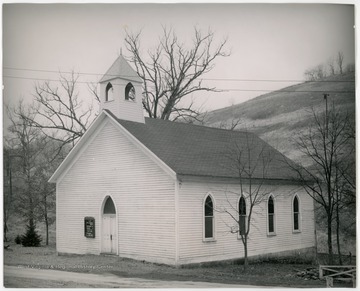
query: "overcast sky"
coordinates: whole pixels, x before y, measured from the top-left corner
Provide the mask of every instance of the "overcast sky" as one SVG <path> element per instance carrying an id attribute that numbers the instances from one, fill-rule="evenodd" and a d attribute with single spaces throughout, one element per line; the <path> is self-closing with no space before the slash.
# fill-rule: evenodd
<path id="1" fill-rule="evenodd" d="M 82 82 L 97 82 L 117 57 L 121 47 L 124 55 L 128 55 L 124 45 L 124 28 L 135 32 L 142 28 L 142 45 L 145 50 L 152 47 L 160 34 L 162 25 L 173 28 L 184 42 L 189 42 L 194 26 L 206 30 L 210 27 L 215 33 L 218 40 L 228 37 L 228 49 L 232 51 L 228 58 L 219 58 L 213 71 L 204 77 L 216 79 L 283 80 L 304 80 L 304 70 L 327 61 L 339 51 L 344 53 L 346 63 L 355 63 L 354 18 L 354 5 L 314 4 L 239 4 L 40 4 L 4 4 L 3 9 L 3 69 L 4 99 L 5 103 L 14 103 L 21 97 L 31 102 L 35 79 L 44 79 L 57 80 L 58 74 L 50 71 L 68 71 L 73 69 L 80 73 Z M 288 82 L 275 82 L 253 81 L 249 82 L 212 80 L 209 85 L 230 91 L 213 94 L 208 93 L 200 96 L 199 101 L 209 110 L 231 105 L 265 93 L 259 90 L 271 90 L 293 84 Z M 87 99 L 92 97 L 84 90 L 80 91 Z M 95 73 L 100 75 L 87 75 L 83 73 Z"/>

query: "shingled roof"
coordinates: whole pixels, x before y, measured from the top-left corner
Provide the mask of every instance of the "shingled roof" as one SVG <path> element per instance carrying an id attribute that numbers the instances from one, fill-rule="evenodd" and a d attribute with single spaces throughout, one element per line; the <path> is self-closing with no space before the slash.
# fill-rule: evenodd
<path id="1" fill-rule="evenodd" d="M 132 68 L 124 58 L 121 54 L 115 61 L 105 74 L 103 76 L 99 82 L 101 83 L 104 82 L 109 81 L 116 78 L 121 77 L 122 79 L 126 79 L 130 81 L 138 82 L 142 82 L 142 80 L 138 75 Z"/>
<path id="2" fill-rule="evenodd" d="M 291 174 L 291 168 L 288 164 L 295 165 L 294 163 L 261 139 L 252 133 L 219 129 L 196 125 L 166 121 L 158 119 L 145 118 L 145 124 L 141 123 L 117 119 L 110 111 L 106 111 L 120 124 L 174 171 L 179 175 L 208 176 L 215 177 L 238 178 L 238 171 L 234 169 L 234 161 L 233 154 L 242 152 L 243 157 L 247 153 L 247 149 L 251 148 L 250 168 L 254 170 L 252 178 L 261 178 L 287 180 L 294 180 Z M 245 157 L 243 160 L 245 164 L 249 159 Z"/>

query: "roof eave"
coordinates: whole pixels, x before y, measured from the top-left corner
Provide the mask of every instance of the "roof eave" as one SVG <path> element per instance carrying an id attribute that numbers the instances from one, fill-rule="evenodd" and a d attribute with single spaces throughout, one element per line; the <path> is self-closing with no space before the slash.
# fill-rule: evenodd
<path id="1" fill-rule="evenodd" d="M 182 173 L 177 173 L 177 177 L 181 180 L 182 177 L 192 177 L 202 179 L 224 179 L 226 180 L 237 181 L 238 183 L 239 177 L 233 176 L 222 176 L 218 175 L 202 174 L 198 174 L 188 173 L 190 174 Z M 262 180 L 268 181 L 272 183 L 274 183 L 278 182 L 284 184 L 289 184 L 289 183 L 298 185 L 303 184 L 303 181 L 297 180 L 297 179 L 277 178 L 252 178 L 252 181 L 264 181 Z M 247 181 L 250 179 L 243 178 L 243 180 Z"/>
<path id="2" fill-rule="evenodd" d="M 141 78 L 134 76 L 133 78 L 131 77 L 114 76 L 112 77 L 105 77 L 105 74 L 98 83 L 102 83 L 110 81 L 121 78 L 121 79 L 126 80 L 131 82 L 142 83 L 143 83 L 143 80 Z"/>

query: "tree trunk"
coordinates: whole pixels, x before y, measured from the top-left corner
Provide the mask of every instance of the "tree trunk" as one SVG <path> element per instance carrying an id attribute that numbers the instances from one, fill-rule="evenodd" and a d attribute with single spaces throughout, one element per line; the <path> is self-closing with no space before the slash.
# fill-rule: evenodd
<path id="1" fill-rule="evenodd" d="M 331 265 L 333 264 L 333 257 L 332 240 L 332 219 L 331 215 L 328 215 L 327 227 L 327 231 L 328 241 L 327 240 L 328 246 L 328 264 Z"/>
<path id="2" fill-rule="evenodd" d="M 32 195 L 30 192 L 29 205 L 29 223 L 32 222 L 30 223 L 34 223 L 35 219 L 34 218 L 33 200 L 31 196 Z"/>
<path id="3" fill-rule="evenodd" d="M 9 166 L 9 194 L 7 203 L 6 204 L 5 197 L 5 192 L 4 195 L 3 201 L 4 205 L 4 241 L 6 242 L 8 241 L 7 237 L 8 229 L 8 225 L 7 223 L 10 215 L 12 199 L 12 175 L 11 166 Z M 8 159 L 10 159 L 9 156 Z"/>
<path id="4" fill-rule="evenodd" d="M 34 206 L 35 208 L 34 202 L 32 182 L 32 178 L 30 172 L 30 166 L 28 165 L 27 154 L 25 156 L 24 167 L 24 171 L 26 175 L 27 183 L 27 188 L 28 186 L 27 193 L 29 203 L 28 208 L 29 206 L 28 213 L 28 217 L 29 223 L 34 223 L 35 221 L 35 215 Z"/>
<path id="5" fill-rule="evenodd" d="M 339 201 L 338 192 L 337 194 L 337 198 L 336 215 L 336 232 L 337 246 L 338 254 L 339 264 L 342 265 L 342 259 L 340 243 L 340 219 L 339 214 L 340 216 L 339 209 Z"/>
<path id="6" fill-rule="evenodd" d="M 43 199 L 44 199 L 43 203 L 44 201 L 44 218 L 46 229 L 46 245 L 49 245 L 49 223 L 48 219 L 47 202 L 47 197 L 45 192 Z"/>
<path id="7" fill-rule="evenodd" d="M 248 259 L 248 253 L 247 242 L 246 240 L 244 247 L 244 271 L 248 271 L 247 270 L 249 264 Z"/>
<path id="8" fill-rule="evenodd" d="M 244 249 L 244 272 L 246 272 L 248 268 L 249 263 L 248 260 L 248 253 L 247 238 L 247 234 L 245 234 L 244 237 L 243 241 Z"/>
<path id="9" fill-rule="evenodd" d="M 8 241 L 7 236 L 8 227 L 7 224 L 8 216 L 8 212 L 6 207 L 7 207 L 5 199 L 5 195 L 7 194 L 4 193 L 3 203 L 3 207 L 4 223 L 4 242 L 7 242 Z"/>
<path id="10" fill-rule="evenodd" d="M 34 222 L 34 217 L 33 204 L 33 200 L 31 196 L 32 195 L 30 191 L 32 190 L 29 190 L 28 193 L 29 201 L 28 218 L 29 224 L 35 223 Z"/>
<path id="11" fill-rule="evenodd" d="M 6 218 L 5 218 L 4 223 L 4 242 L 7 242 L 8 241 L 7 236 L 7 232 L 8 230 Z M 4 212 L 4 214 L 4 218 L 6 215 Z"/>
<path id="12" fill-rule="evenodd" d="M 46 245 L 49 245 L 49 225 L 48 221 L 47 214 L 45 214 L 45 218 L 46 234 Z"/>

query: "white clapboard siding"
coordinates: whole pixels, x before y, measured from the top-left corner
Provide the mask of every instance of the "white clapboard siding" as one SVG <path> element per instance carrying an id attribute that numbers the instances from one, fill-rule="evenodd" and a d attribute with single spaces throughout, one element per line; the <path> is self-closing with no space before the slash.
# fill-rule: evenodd
<path id="1" fill-rule="evenodd" d="M 190 181 L 183 181 L 180 186 L 179 199 L 179 263 L 194 263 L 198 262 L 239 258 L 244 256 L 242 241 L 234 234 L 230 233 L 230 226 L 237 224 L 228 214 L 221 212 L 225 209 L 236 215 L 230 205 L 237 208 L 238 195 L 232 192 L 239 192 L 238 186 L 229 184 L 222 181 L 216 183 L 216 179 L 202 179 L 197 181 L 193 179 Z M 315 246 L 313 203 L 312 199 L 297 186 L 283 185 L 266 186 L 273 194 L 275 199 L 276 235 L 271 237 L 267 233 L 267 206 L 266 201 L 255 207 L 248 245 L 248 256 L 254 256 L 308 248 Z M 203 202 L 209 192 L 214 199 L 215 215 L 215 241 L 203 242 Z M 301 232 L 293 234 L 292 217 L 292 201 L 295 190 L 300 200 L 301 214 Z"/>
<path id="2" fill-rule="evenodd" d="M 141 83 L 132 83 L 135 89 L 136 95 L 135 101 L 129 100 L 125 100 L 125 88 L 129 81 L 116 78 L 110 81 L 113 86 L 113 93 L 114 99 L 110 101 L 105 101 L 105 94 L 107 82 L 100 84 L 101 100 L 101 109 L 107 109 L 111 111 L 115 116 L 121 116 L 121 119 L 138 122 L 144 123 L 144 119 L 142 102 L 141 95 Z"/>
<path id="3" fill-rule="evenodd" d="M 118 225 L 118 256 L 140 258 L 151 261 L 174 263 L 175 257 L 175 182 L 166 173 L 132 143 L 112 122 L 105 120 L 105 125 L 86 146 L 72 166 L 57 184 L 57 250 L 62 253 L 99 254 L 101 237 L 101 208 L 107 195 L 111 196 L 116 206 Z M 86 216 L 94 217 L 96 226 L 96 238 L 84 238 L 84 220 Z"/>
<path id="4" fill-rule="evenodd" d="M 142 104 L 140 108 L 137 104 L 132 101 L 125 100 L 122 98 L 120 99 L 106 102 L 103 106 L 103 109 L 107 109 L 114 113 L 117 116 L 121 116 L 122 119 L 127 120 L 138 122 L 144 122 L 144 118 L 142 108 Z"/>

